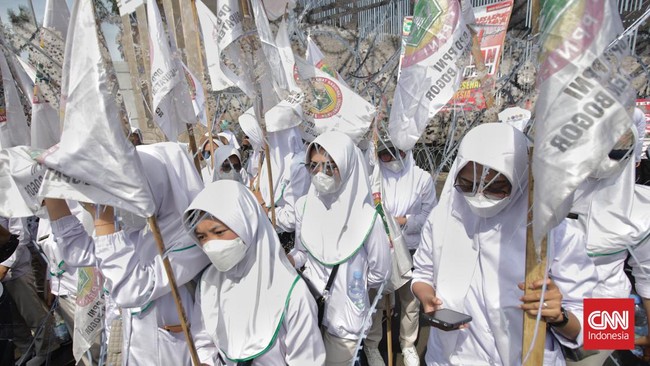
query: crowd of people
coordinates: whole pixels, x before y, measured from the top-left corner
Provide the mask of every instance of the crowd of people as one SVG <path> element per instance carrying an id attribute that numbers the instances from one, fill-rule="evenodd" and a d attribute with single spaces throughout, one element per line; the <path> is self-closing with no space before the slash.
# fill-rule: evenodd
<path id="1" fill-rule="evenodd" d="M 405 365 L 518 365 L 528 352 L 522 345 L 524 313 L 543 318 L 547 324 L 543 365 L 602 365 L 612 351 L 568 353 L 583 346 L 583 298 L 626 298 L 635 290 L 650 310 L 650 188 L 637 183 L 636 171 L 643 157 L 636 125 L 630 129 L 599 167 L 575 192 L 571 213 L 548 233 L 548 266 L 544 279 L 532 283 L 524 293 L 529 174 L 529 143 L 523 132 L 503 123 L 482 124 L 466 132 L 439 195 L 432 175 L 418 166 L 411 151 L 401 151 L 383 136 L 362 147 L 342 132 L 325 132 L 307 144 L 296 127 L 266 134 L 250 119 L 241 122 L 242 136 L 227 131 L 205 135 L 198 145 L 202 171 L 197 173 L 190 151 L 183 144 L 168 142 L 146 145 L 136 129 L 131 137 L 155 202 L 155 214 L 165 247 L 164 256 L 157 251 L 155 235 L 147 221 L 121 208 L 47 198 L 36 218 L 3 218 L 0 222 L 0 278 L 2 282 L 1 323 L 9 326 L 1 333 L 17 350 L 1 359 L 31 366 L 46 364 L 50 355 L 66 342 L 55 335 L 55 311 L 73 336 L 78 282 L 88 280 L 79 270 L 92 267 L 101 273 L 105 300 L 104 331 L 78 360 L 79 364 L 166 365 L 191 365 L 192 358 L 164 264 L 168 259 L 201 365 L 352 365 L 361 349 L 368 366 L 386 365 L 381 344 L 387 306 L 399 308 L 399 348 Z M 471 321 L 450 331 L 431 327 L 427 339 L 420 339 L 421 314 L 450 309 L 471 316 Z M 42 257 L 47 266 L 47 300 L 38 296 L 32 253 Z M 407 271 L 399 270 L 399 250 L 406 254 Z M 637 288 L 633 289 L 624 267 L 627 262 Z M 415 343 L 426 342 L 426 354 L 419 354 Z M 650 337 L 635 340 L 641 346 L 650 346 Z"/>

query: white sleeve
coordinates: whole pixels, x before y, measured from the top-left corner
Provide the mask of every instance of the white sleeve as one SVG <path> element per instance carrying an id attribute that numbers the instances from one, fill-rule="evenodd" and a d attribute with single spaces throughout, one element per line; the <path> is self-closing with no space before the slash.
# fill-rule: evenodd
<path id="1" fill-rule="evenodd" d="M 201 289 L 199 284 L 196 290 L 194 305 L 191 315 L 191 330 L 196 349 L 201 363 L 211 366 L 217 366 L 220 364 L 218 360 L 218 350 L 213 340 L 205 330 L 203 316 L 201 309 L 201 295 L 200 293 Z"/>
<path id="2" fill-rule="evenodd" d="M 392 258 L 390 252 L 390 243 L 381 219 L 377 214 L 371 231 L 364 245 L 367 255 L 369 269 L 368 274 L 368 287 L 373 288 L 378 288 L 384 282 L 390 278 L 392 267 Z"/>
<path id="3" fill-rule="evenodd" d="M 298 279 L 292 292 L 290 301 L 287 307 L 283 323 L 283 327 L 286 332 L 285 347 L 286 345 L 286 355 L 285 362 L 288 366 L 317 365 L 323 365 L 325 362 L 325 349 L 321 334 L 317 324 L 317 308 L 313 298 L 302 280 Z"/>
<path id="4" fill-rule="evenodd" d="M 435 289 L 434 280 L 433 243 L 433 224 L 430 217 L 424 224 L 422 231 L 420 243 L 413 257 L 413 262 L 414 268 L 412 277 L 411 288 L 414 283 L 421 282 L 427 284 Z"/>
<path id="5" fill-rule="evenodd" d="M 301 240 L 301 232 L 303 209 L 305 201 L 305 197 L 302 197 L 296 201 L 296 210 L 295 215 L 296 219 L 295 238 L 294 248 L 290 251 L 289 255 L 291 255 L 294 260 L 295 265 L 293 266 L 296 268 L 300 268 L 304 266 L 307 260 L 308 256 L 304 247 Z"/>
<path id="6" fill-rule="evenodd" d="M 548 246 L 553 245 L 554 252 L 549 258 L 550 262 L 550 276 L 562 294 L 562 306 L 576 317 L 580 323 L 582 329 L 574 341 L 567 339 L 550 327 L 558 341 L 569 348 L 577 348 L 583 344 L 583 299 L 592 297 L 592 292 L 598 282 L 597 273 L 592 260 L 588 257 L 586 249 L 586 238 L 581 231 L 563 222 L 552 230 Z"/>
<path id="7" fill-rule="evenodd" d="M 66 264 L 71 267 L 92 267 L 96 266 L 97 262 L 95 255 L 95 246 L 92 237 L 88 235 L 82 223 L 74 215 L 70 215 L 51 222 L 52 233 L 60 251 L 62 258 Z"/>
<path id="8" fill-rule="evenodd" d="M 306 169 L 295 159 L 291 160 L 290 173 L 290 181 L 286 183 L 286 186 L 283 186 L 284 191 L 282 196 L 284 203 L 281 207 L 276 207 L 276 224 L 278 232 L 294 232 L 296 225 L 296 216 L 295 209 L 296 201 L 306 193 L 309 187 L 310 181 L 310 177 Z"/>
<path id="9" fill-rule="evenodd" d="M 98 260 L 100 270 L 107 279 L 109 284 L 111 296 L 119 306 L 128 308 L 141 307 L 171 291 L 169 281 L 164 268 L 162 255 L 157 254 L 151 258 L 141 258 L 138 251 L 150 249 L 137 247 L 133 242 L 126 237 L 124 231 L 119 231 L 113 234 L 95 237 L 95 254 Z M 194 244 L 188 243 L 176 243 L 166 252 L 178 287 L 182 286 L 192 279 L 209 264 L 209 260 L 200 248 Z"/>
<path id="10" fill-rule="evenodd" d="M 433 180 L 427 172 L 425 177 L 424 177 L 422 186 L 417 188 L 420 193 L 417 199 L 421 202 L 421 206 L 420 212 L 411 215 L 407 215 L 407 221 L 404 227 L 404 232 L 408 234 L 414 234 L 421 233 L 424 224 L 437 202 L 435 187 Z"/>
<path id="11" fill-rule="evenodd" d="M 646 126 L 646 121 L 645 114 L 638 108 L 634 108 L 634 121 L 636 125 L 638 133 L 638 137 L 635 148 L 635 161 L 640 162 L 643 151 L 643 144 L 645 136 Z"/>

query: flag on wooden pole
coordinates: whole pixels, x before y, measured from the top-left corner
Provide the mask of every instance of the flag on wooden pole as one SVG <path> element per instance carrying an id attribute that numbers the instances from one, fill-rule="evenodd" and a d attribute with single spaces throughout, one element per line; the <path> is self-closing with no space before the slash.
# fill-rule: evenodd
<path id="1" fill-rule="evenodd" d="M 208 72 L 210 77 L 211 85 L 213 91 L 220 91 L 236 85 L 224 73 L 221 69 L 221 62 L 219 56 L 218 34 L 214 33 L 217 29 L 217 18 L 207 6 L 200 0 L 196 0 L 196 4 L 199 21 L 204 43 Z"/>
<path id="2" fill-rule="evenodd" d="M 0 98 L 0 148 L 4 149 L 7 148 L 22 145 L 31 145 L 30 131 L 15 81 L 8 65 L 4 48 L 0 48 L 0 73 L 2 76 L 2 87 L 5 98 Z"/>
<path id="3" fill-rule="evenodd" d="M 63 78 L 64 82 L 62 86 L 65 112 L 61 141 L 38 158 L 48 168 L 39 195 L 45 197 L 66 199 L 110 205 L 130 211 L 144 217 L 151 217 L 155 211 L 153 199 L 147 182 L 141 173 L 141 164 L 134 147 L 128 139 L 122 117 L 126 117 L 115 99 L 118 87 L 111 63 L 103 56 L 92 1 L 88 0 L 75 1 L 72 13 L 73 24 L 69 29 Z"/>
<path id="4" fill-rule="evenodd" d="M 534 132 L 533 173 L 535 183 L 533 213 L 533 228 L 535 243 L 539 244 L 548 231 L 567 216 L 572 202 L 572 194 L 579 185 L 603 163 L 617 165 L 607 155 L 622 135 L 632 127 L 631 117 L 627 112 L 633 106 L 635 95 L 627 74 L 621 67 L 621 63 L 627 52 L 622 44 L 609 45 L 623 29 L 620 17 L 615 7 L 615 2 L 607 0 L 574 1 L 548 1 L 542 11 L 542 24 L 540 66 L 538 81 L 540 92 L 536 102 Z"/>
<path id="5" fill-rule="evenodd" d="M 464 22 L 460 5 L 457 0 L 420 0 L 415 4 L 412 28 L 406 43 L 405 52 L 391 110 L 388 128 L 391 140 L 401 150 L 410 150 L 420 138 L 431 118 L 447 104 L 458 88 L 462 77 L 460 62 L 469 50 L 471 35 Z"/>

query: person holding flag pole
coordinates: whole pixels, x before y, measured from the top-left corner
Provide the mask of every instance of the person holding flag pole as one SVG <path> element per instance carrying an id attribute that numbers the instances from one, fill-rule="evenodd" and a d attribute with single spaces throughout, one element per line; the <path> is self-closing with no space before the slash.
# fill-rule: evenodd
<path id="1" fill-rule="evenodd" d="M 35 159 L 48 168 L 39 191 L 39 197 L 45 198 L 54 236 L 62 239 L 62 252 L 67 263 L 72 266 L 97 266 L 107 279 L 106 285 L 112 299 L 121 306 L 124 325 L 124 365 L 135 365 L 152 363 L 182 365 L 199 362 L 182 304 L 192 305 L 191 294 L 185 285 L 209 263 L 208 259 L 184 232 L 181 223 L 182 213 L 194 196 L 203 186 L 187 155 L 178 144 L 170 143 L 138 147 L 138 153 L 127 138 L 128 130 L 124 106 L 116 103 L 117 82 L 107 50 L 100 39 L 92 0 L 81 0 L 74 3 L 66 46 L 62 88 L 61 107 L 64 114 L 61 142 Z M 95 215 L 95 238 L 88 237 L 80 224 L 70 213 L 63 199 L 94 203 L 85 206 Z M 123 230 L 115 225 L 115 208 L 125 217 L 129 212 L 147 218 L 147 227 Z"/>

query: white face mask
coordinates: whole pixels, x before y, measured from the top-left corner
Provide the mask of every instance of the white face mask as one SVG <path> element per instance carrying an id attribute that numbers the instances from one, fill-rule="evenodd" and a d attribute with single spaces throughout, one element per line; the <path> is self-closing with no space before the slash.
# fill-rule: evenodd
<path id="1" fill-rule="evenodd" d="M 395 173 L 399 173 L 403 168 L 404 167 L 401 161 L 397 160 L 392 160 L 392 161 L 385 163 L 382 162 L 382 163 L 386 168 Z"/>
<path id="2" fill-rule="evenodd" d="M 220 272 L 227 272 L 236 266 L 245 256 L 247 248 L 246 244 L 238 237 L 238 238 L 230 240 L 211 240 L 205 243 L 202 248 L 213 264 Z"/>
<path id="3" fill-rule="evenodd" d="M 463 196 L 467 202 L 470 207 L 471 211 L 478 216 L 484 218 L 488 218 L 496 216 L 499 212 L 503 210 L 507 205 L 510 202 L 511 196 L 508 196 L 502 199 L 491 199 L 484 196 L 483 194 L 478 193 L 473 196 Z"/>
<path id="4" fill-rule="evenodd" d="M 219 175 L 218 179 L 221 180 L 233 180 L 242 183 L 243 181 L 241 174 L 233 169 L 231 169 L 228 173 L 220 172 L 219 171 Z"/>
<path id="5" fill-rule="evenodd" d="M 312 176 L 312 182 L 317 192 L 324 194 L 330 194 L 336 192 L 338 187 L 336 180 L 333 176 L 329 176 L 323 172 L 319 172 Z"/>

